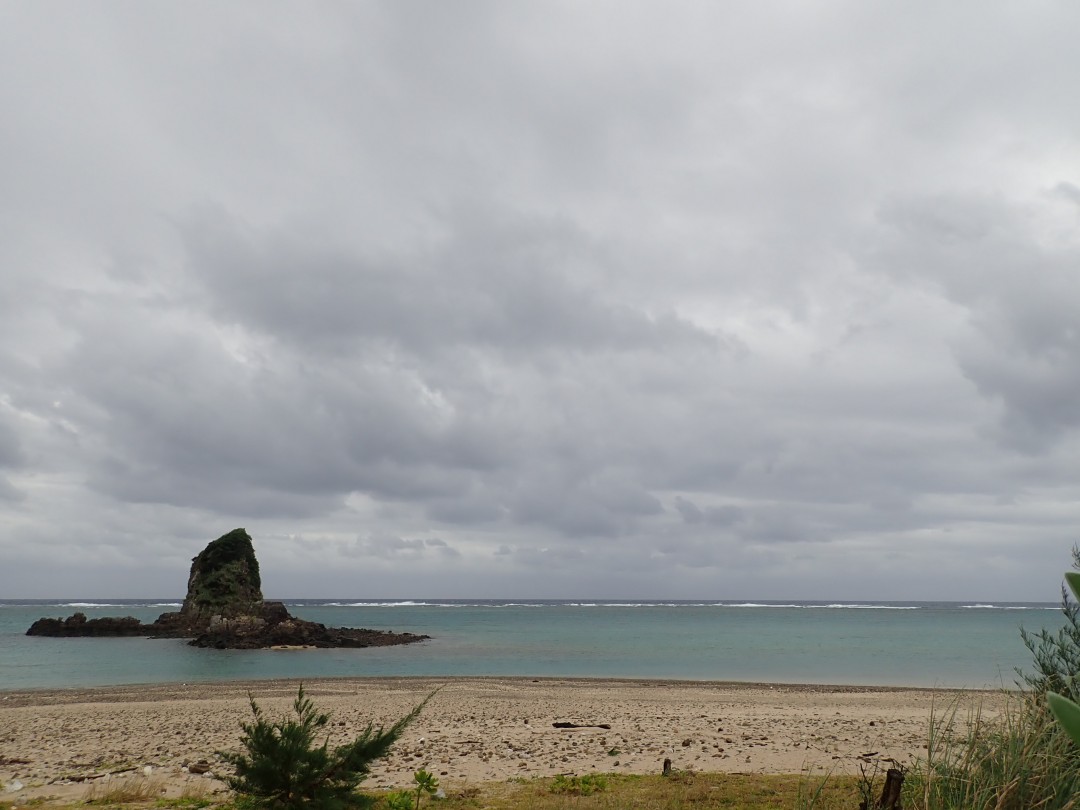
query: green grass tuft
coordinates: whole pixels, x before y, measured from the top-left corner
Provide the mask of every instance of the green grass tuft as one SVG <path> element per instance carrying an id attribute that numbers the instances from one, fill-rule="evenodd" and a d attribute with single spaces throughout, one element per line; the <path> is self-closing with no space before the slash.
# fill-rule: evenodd
<path id="1" fill-rule="evenodd" d="M 917 764 L 909 776 L 905 806 L 918 810 L 944 810 L 948 808 L 1008 810 L 1077 810 L 1080 806 L 1080 752 L 1052 718 L 1041 695 L 1014 695 L 999 717 L 987 719 L 977 710 L 962 717 L 952 708 L 932 718 L 926 760 Z"/>
<path id="2" fill-rule="evenodd" d="M 558 774 L 552 781 L 549 788 L 552 793 L 584 796 L 606 791 L 608 787 L 608 781 L 604 776 L 597 774 L 575 775 L 568 775 Z"/>

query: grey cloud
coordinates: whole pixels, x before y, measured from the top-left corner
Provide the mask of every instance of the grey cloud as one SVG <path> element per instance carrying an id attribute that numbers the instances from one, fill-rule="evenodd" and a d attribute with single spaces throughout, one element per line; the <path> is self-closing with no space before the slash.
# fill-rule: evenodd
<path id="1" fill-rule="evenodd" d="M 2 418 L 4 412 L 0 411 L 0 470 L 14 470 L 24 468 L 30 462 L 23 449 L 18 432 L 13 428 L 8 426 Z M 0 473 L 0 500 L 10 502 L 20 502 L 26 498 L 26 493 L 14 484 L 5 476 Z"/>
<path id="2" fill-rule="evenodd" d="M 273 514 L 298 515 L 321 511 L 350 491 L 360 489 L 395 498 L 446 496 L 462 493 L 471 472 L 500 465 L 500 449 L 465 419 L 426 396 L 424 386 L 411 374 L 361 362 L 336 369 L 316 369 L 289 355 L 236 357 L 213 326 L 161 325 L 145 312 L 130 310 L 122 326 L 111 321 L 110 302 L 102 302 L 100 312 L 87 317 L 86 329 L 94 335 L 81 343 L 66 364 L 65 375 L 85 399 L 81 417 L 86 427 L 112 436 L 91 483 L 126 500 L 200 504 L 218 510 L 250 514 L 267 507 Z M 138 342 L 125 337 L 131 327 L 142 331 Z"/>
<path id="3" fill-rule="evenodd" d="M 556 529 L 568 537 L 585 538 L 592 536 L 611 537 L 627 533 L 639 520 L 660 514 L 664 510 L 658 498 L 616 471 L 603 469 L 598 459 L 590 459 L 595 468 L 586 477 L 571 477 L 565 468 L 548 476 L 532 476 L 525 478 L 512 496 L 511 509 L 514 519 L 524 524 L 538 524 Z"/>
<path id="4" fill-rule="evenodd" d="M 729 526 L 743 520 L 744 513 L 742 509 L 736 506 L 729 505 L 719 506 L 707 506 L 704 510 L 692 501 L 681 496 L 677 496 L 675 500 L 675 507 L 686 523 L 693 524 L 699 524 L 704 523 L 717 526 Z"/>
<path id="5" fill-rule="evenodd" d="M 28 3 L 0 25 L 3 177 L 0 234 L 0 499 L 22 498 L 0 514 L 0 550 L 0 592 L 41 590 L 79 577 L 46 570 L 50 560 L 71 560 L 105 589 L 131 586 L 99 560 L 150 572 L 147 559 L 184 563 L 206 538 L 243 524 L 255 535 L 267 575 L 315 592 L 459 590 L 461 596 L 518 592 L 760 596 L 786 592 L 950 596 L 956 570 L 977 565 L 989 589 L 1037 597 L 1042 580 L 1056 581 L 1077 520 L 1079 370 L 1075 134 L 1080 116 L 1068 83 L 1043 80 L 1080 70 L 1072 41 L 1080 11 L 933 5 L 791 4 L 780 27 L 773 8 L 711 4 L 393 4 L 295 8 L 197 2 L 183 7 L 78 5 L 62 18 Z M 8 570 L 39 572 L 10 583 Z"/>
<path id="6" fill-rule="evenodd" d="M 288 335 L 305 348 L 336 353 L 356 350 L 356 341 L 380 341 L 420 354 L 460 345 L 473 345 L 516 354 L 541 350 L 611 351 L 662 350 L 684 345 L 720 346 L 716 337 L 667 311 L 654 315 L 606 300 L 592 287 L 593 263 L 604 260 L 568 223 L 507 221 L 508 213 L 491 211 L 485 219 L 456 212 L 444 225 L 450 235 L 444 245 L 402 255 L 355 255 L 299 245 L 260 234 L 241 235 L 220 216 L 187 227 L 185 236 L 192 273 L 206 284 L 224 320 L 236 319 L 256 329 L 281 337 Z"/>
<path id="7" fill-rule="evenodd" d="M 809 543 L 818 542 L 829 539 L 831 526 L 825 525 L 814 519 L 816 510 L 810 510 L 793 505 L 774 506 L 768 509 L 759 509 L 748 518 L 746 527 L 739 532 L 741 537 L 757 542 L 773 544 Z"/>
<path id="8" fill-rule="evenodd" d="M 1027 210 L 993 199 L 974 197 L 899 200 L 882 210 L 882 221 L 891 232 L 875 265 L 926 286 L 938 286 L 967 313 L 971 333 L 953 345 L 959 367 L 982 394 L 1005 405 L 1002 439 L 1033 451 L 1040 450 L 1080 424 L 1080 415 L 1072 405 L 1080 388 L 1080 282 L 1073 270 L 1080 262 L 1080 249 L 1066 240 L 1047 242 Z"/>
<path id="9" fill-rule="evenodd" d="M 370 557 L 390 560 L 420 558 L 432 553 L 442 558 L 461 558 L 460 552 L 452 546 L 439 538 L 406 538 L 389 536 L 387 537 L 372 537 L 359 539 L 347 545 L 343 550 L 348 556 L 359 557 Z"/>
<path id="10" fill-rule="evenodd" d="M 496 557 L 513 561 L 518 565 L 542 572 L 548 570 L 558 570 L 576 566 L 586 558 L 586 550 L 562 545 L 554 545 L 550 547 L 522 546 L 501 546 L 496 553 Z"/>
<path id="11" fill-rule="evenodd" d="M 26 499 L 26 493 L 14 485 L 4 476 L 0 476 L 0 500 L 11 502 L 20 502 Z"/>
<path id="12" fill-rule="evenodd" d="M 434 498 L 426 508 L 426 516 L 436 521 L 467 526 L 484 524 L 498 521 L 506 517 L 506 510 L 489 492 L 483 496 L 467 494 L 456 497 Z"/>
<path id="13" fill-rule="evenodd" d="M 701 523 L 704 519 L 704 513 L 696 504 L 680 496 L 676 498 L 675 504 L 676 508 L 679 513 L 687 523 Z"/>
<path id="14" fill-rule="evenodd" d="M 431 538 L 424 541 L 427 548 L 434 549 L 439 556 L 451 559 L 457 559 L 463 556 L 458 550 L 448 543 L 438 538 Z"/>
<path id="15" fill-rule="evenodd" d="M 24 466 L 27 462 L 27 458 L 22 446 L 18 432 L 0 418 L 0 468 L 6 468 L 11 469 Z"/>
<path id="16" fill-rule="evenodd" d="M 1073 183 L 1063 181 L 1055 185 L 1053 189 L 1054 193 L 1080 206 L 1080 187 Z"/>
<path id="17" fill-rule="evenodd" d="M 977 348 L 966 350 L 964 358 L 965 371 L 984 395 L 1000 400 L 1005 405 L 1005 416 L 1002 426 L 1002 439 L 1030 452 L 1041 452 L 1061 439 L 1064 433 L 1080 427 L 1076 404 L 1080 398 L 1080 342 L 1076 347 L 1057 356 L 1034 358 L 1024 352 L 1011 356 L 1003 352 L 995 354 Z"/>

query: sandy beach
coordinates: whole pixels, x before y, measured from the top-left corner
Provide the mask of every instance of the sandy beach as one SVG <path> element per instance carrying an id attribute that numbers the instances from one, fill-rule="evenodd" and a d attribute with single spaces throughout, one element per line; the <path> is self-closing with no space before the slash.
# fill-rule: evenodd
<path id="1" fill-rule="evenodd" d="M 923 755 L 930 714 L 959 704 L 962 714 L 981 706 L 984 713 L 998 711 L 1004 699 L 999 692 L 625 680 L 396 678 L 307 681 L 304 687 L 319 708 L 332 712 L 331 743 L 347 741 L 369 724 L 391 725 L 433 690 L 442 687 L 388 758 L 377 766 L 367 788 L 405 786 L 420 766 L 436 773 L 445 787 L 459 787 L 512 778 L 595 772 L 657 773 L 666 757 L 680 770 L 798 774 L 809 769 L 852 772 L 865 760 L 909 762 Z M 240 721 L 250 719 L 249 691 L 271 718 L 289 713 L 299 681 L 260 681 L 57 690 L 0 692 L 0 796 L 15 803 L 36 798 L 77 799 L 104 779 L 151 778 L 168 794 L 221 789 L 219 750 L 239 748 Z M 574 723 L 582 728 L 555 728 L 554 723 Z"/>

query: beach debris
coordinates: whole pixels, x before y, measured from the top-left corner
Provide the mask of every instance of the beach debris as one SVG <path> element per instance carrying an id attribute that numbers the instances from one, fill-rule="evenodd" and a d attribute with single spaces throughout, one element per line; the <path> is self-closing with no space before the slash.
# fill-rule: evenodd
<path id="1" fill-rule="evenodd" d="M 873 807 L 877 810 L 902 810 L 901 803 L 901 792 L 905 776 L 903 768 L 889 768 L 886 773 L 886 777 L 880 797 Z M 868 802 L 865 798 L 859 805 L 860 810 L 870 810 Z"/>
<path id="2" fill-rule="evenodd" d="M 662 776 L 666 777 L 670 777 L 672 774 L 672 760 L 669 758 L 665 758 L 663 762 L 662 771 Z"/>
<path id="3" fill-rule="evenodd" d="M 14 793 L 22 790 L 24 786 L 23 783 L 16 779 L 5 784 L 4 788 L 6 792 Z"/>
<path id="4" fill-rule="evenodd" d="M 552 724 L 554 728 L 565 729 L 595 728 L 609 730 L 611 729 L 611 725 L 606 723 L 602 724 L 579 724 L 570 722 L 560 721 Z"/>

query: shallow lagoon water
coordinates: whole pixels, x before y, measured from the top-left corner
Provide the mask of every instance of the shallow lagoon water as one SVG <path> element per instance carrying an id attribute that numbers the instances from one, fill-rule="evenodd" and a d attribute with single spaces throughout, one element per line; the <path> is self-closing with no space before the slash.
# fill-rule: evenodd
<path id="1" fill-rule="evenodd" d="M 179 640 L 121 639 L 57 639 L 25 637 L 25 630 L 40 616 L 66 616 L 78 610 L 89 616 L 130 615 L 150 622 L 163 611 L 178 609 L 180 600 L 70 600 L 0 600 L 0 689 L 85 687 L 98 685 L 273 678 L 401 676 L 475 676 L 594 677 L 989 688 L 1013 685 L 1016 667 L 1029 667 L 1031 657 L 1021 642 L 1019 629 L 1059 628 L 1063 620 L 1055 605 L 1041 603 L 978 605 L 957 603 L 671 602 L 444 600 L 361 601 L 357 600 L 285 600 L 293 615 L 335 626 L 354 626 L 430 635 L 432 640 L 408 646 L 354 650 L 226 651 L 196 649 Z"/>

